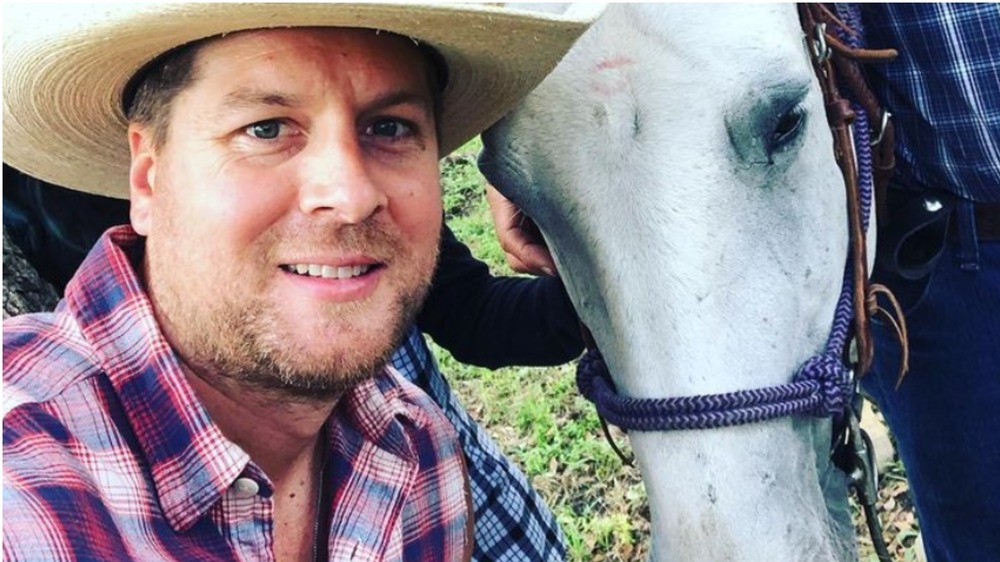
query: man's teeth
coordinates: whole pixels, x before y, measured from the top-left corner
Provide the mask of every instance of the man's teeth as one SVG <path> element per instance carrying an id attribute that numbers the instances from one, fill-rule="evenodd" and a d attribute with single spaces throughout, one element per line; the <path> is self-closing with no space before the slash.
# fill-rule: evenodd
<path id="1" fill-rule="evenodd" d="M 335 267 L 327 265 L 311 264 L 295 264 L 284 267 L 287 271 L 294 272 L 301 275 L 305 275 L 315 277 L 345 279 L 358 276 L 368 272 L 372 267 L 368 265 L 343 266 Z"/>

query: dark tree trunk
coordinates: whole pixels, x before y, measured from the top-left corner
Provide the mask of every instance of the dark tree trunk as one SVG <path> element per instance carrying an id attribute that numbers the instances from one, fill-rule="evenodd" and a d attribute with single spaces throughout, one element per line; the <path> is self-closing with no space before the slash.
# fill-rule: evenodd
<path id="1" fill-rule="evenodd" d="M 52 285 L 40 277 L 36 270 L 25 258 L 20 250 L 8 237 L 6 229 L 3 229 L 3 318 L 31 312 L 48 311 L 54 308 L 59 298 Z"/>

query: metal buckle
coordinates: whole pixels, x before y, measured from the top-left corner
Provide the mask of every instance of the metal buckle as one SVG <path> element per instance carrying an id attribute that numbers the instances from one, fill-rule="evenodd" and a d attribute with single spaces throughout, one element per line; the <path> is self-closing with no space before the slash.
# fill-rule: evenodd
<path id="1" fill-rule="evenodd" d="M 874 449 L 870 438 L 864 430 L 860 428 L 858 416 L 852 412 L 850 415 L 848 428 L 851 447 L 853 470 L 848 473 L 852 483 L 859 491 L 859 497 L 864 503 L 874 505 L 877 495 L 878 471 L 874 455 Z"/>
<path id="2" fill-rule="evenodd" d="M 870 141 L 870 146 L 875 146 L 881 143 L 884 137 L 885 133 L 888 123 L 892 116 L 891 112 L 883 109 L 880 127 L 878 131 L 877 137 L 872 141 Z"/>
<path id="3" fill-rule="evenodd" d="M 877 467 L 873 445 L 870 438 L 864 430 L 860 428 L 859 419 L 860 404 L 852 405 L 847 413 L 848 418 L 843 437 L 838 439 L 831 454 L 834 464 L 847 475 L 850 487 L 854 490 L 861 505 L 876 554 L 880 562 L 892 562 L 882 534 L 882 529 L 875 506 L 877 497 L 878 481 Z"/>
<path id="4" fill-rule="evenodd" d="M 815 38 L 811 42 L 810 48 L 813 56 L 816 60 L 818 64 L 823 64 L 830 58 L 832 51 L 827 43 L 825 38 L 826 24 L 821 22 L 816 24 L 814 31 Z"/>

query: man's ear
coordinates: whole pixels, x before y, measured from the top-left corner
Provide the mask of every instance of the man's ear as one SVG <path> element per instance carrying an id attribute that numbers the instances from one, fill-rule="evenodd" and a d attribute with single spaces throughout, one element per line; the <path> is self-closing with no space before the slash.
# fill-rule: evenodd
<path id="1" fill-rule="evenodd" d="M 139 234 L 145 236 L 149 234 L 152 220 L 151 216 L 152 200 L 155 187 L 156 167 L 157 162 L 154 138 L 154 132 L 151 127 L 134 124 L 129 124 L 128 135 L 131 157 L 131 161 L 129 173 L 130 187 L 130 218 L 133 229 Z"/>

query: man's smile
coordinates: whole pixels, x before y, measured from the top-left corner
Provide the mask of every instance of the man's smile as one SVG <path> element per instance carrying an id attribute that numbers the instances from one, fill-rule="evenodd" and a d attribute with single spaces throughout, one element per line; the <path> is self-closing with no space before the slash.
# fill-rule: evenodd
<path id="1" fill-rule="evenodd" d="M 327 278 L 346 279 L 363 275 L 367 273 L 374 267 L 382 267 L 377 264 L 373 264 L 346 266 L 335 266 L 315 264 L 298 263 L 281 265 L 281 269 L 287 272 L 305 276 Z"/>

